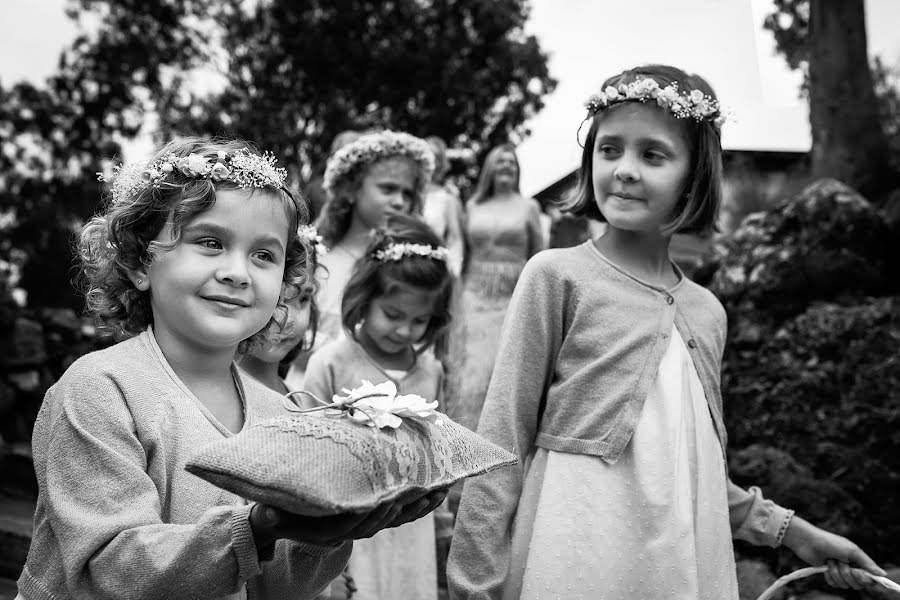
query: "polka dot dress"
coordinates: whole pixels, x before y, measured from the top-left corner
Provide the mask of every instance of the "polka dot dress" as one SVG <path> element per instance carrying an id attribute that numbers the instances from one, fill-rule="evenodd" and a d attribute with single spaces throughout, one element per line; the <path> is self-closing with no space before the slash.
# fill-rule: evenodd
<path id="1" fill-rule="evenodd" d="M 513 531 L 510 572 L 504 599 L 671 599 L 738 600 L 738 593 L 727 502 L 725 462 L 700 381 L 683 340 L 673 326 L 670 342 L 629 445 L 616 464 L 608 464 L 598 457 L 536 449 L 526 463 L 526 477 Z"/>

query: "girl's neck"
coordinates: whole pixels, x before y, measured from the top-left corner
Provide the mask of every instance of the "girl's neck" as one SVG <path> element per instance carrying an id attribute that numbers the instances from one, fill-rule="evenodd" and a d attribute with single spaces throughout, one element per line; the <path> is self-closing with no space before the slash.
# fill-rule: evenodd
<path id="1" fill-rule="evenodd" d="M 400 352 L 391 354 L 385 352 L 373 341 L 366 331 L 365 327 L 363 326 L 358 328 L 358 341 L 360 345 L 366 353 L 377 365 L 383 369 L 396 370 L 409 370 L 415 365 L 416 359 L 416 354 L 414 349 L 410 346 L 406 349 Z"/>
<path id="2" fill-rule="evenodd" d="M 231 366 L 235 358 L 237 346 L 213 349 L 175 338 L 163 329 L 154 329 L 154 335 L 158 345 L 168 363 L 179 378 L 186 383 L 190 381 L 222 379 L 231 377 Z"/>
<path id="3" fill-rule="evenodd" d="M 495 185 L 493 192 L 492 198 L 499 200 L 505 200 L 519 196 L 515 189 L 512 185 L 500 185 Z"/>
<path id="4" fill-rule="evenodd" d="M 287 388 L 278 373 L 278 364 L 264 361 L 250 355 L 246 355 L 240 359 L 239 367 L 246 373 L 267 387 L 282 394 L 287 392 Z"/>
<path id="5" fill-rule="evenodd" d="M 677 284 L 679 277 L 672 264 L 669 254 L 669 245 L 671 238 L 663 235 L 624 230 L 609 226 L 605 234 L 594 242 L 597 249 L 609 259 L 638 278 L 659 287 L 667 288 Z"/>
<path id="6" fill-rule="evenodd" d="M 357 254 L 362 255 L 370 240 L 371 228 L 353 219 L 349 228 L 345 234 L 340 240 L 339 245 Z"/>

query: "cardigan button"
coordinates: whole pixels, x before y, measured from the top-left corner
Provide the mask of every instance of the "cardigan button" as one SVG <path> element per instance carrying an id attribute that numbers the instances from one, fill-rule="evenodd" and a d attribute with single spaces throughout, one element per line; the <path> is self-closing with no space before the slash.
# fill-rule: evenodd
<path id="1" fill-rule="evenodd" d="M 667 295 L 666 298 L 666 303 L 670 305 L 674 303 L 674 299 L 671 295 Z"/>
<path id="2" fill-rule="evenodd" d="M 694 339 L 692 338 L 693 339 L 689 339 L 687 343 L 688 347 L 692 349 L 696 348 L 697 345 Z"/>

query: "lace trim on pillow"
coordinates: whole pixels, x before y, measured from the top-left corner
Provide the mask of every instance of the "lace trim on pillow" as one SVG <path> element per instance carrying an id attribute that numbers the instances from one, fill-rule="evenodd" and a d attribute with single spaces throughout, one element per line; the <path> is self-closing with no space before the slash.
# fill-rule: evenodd
<path id="1" fill-rule="evenodd" d="M 364 470 L 374 490 L 389 490 L 411 484 L 424 487 L 456 479 L 459 475 L 481 469 L 502 457 L 475 452 L 475 448 L 465 440 L 459 425 L 445 420 L 445 425 L 435 425 L 431 423 L 408 421 L 396 429 L 389 430 L 372 428 L 347 419 L 306 415 L 273 419 L 262 425 L 303 436 L 311 436 L 317 439 L 328 438 L 346 447 L 365 466 Z"/>

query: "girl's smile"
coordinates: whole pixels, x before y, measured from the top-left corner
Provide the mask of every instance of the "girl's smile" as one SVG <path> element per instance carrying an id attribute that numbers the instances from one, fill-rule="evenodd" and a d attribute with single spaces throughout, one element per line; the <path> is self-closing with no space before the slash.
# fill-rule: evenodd
<path id="1" fill-rule="evenodd" d="M 174 341 L 194 347 L 229 349 L 263 328 L 272 316 L 280 294 L 288 237 L 283 204 L 270 193 L 238 189 L 217 191 L 215 205 L 185 224 L 173 248 L 166 249 L 173 241 L 172 225 L 166 225 L 155 241 L 163 247 L 153 251 L 153 259 L 142 282 L 151 292 L 154 331 L 161 344 Z"/>

